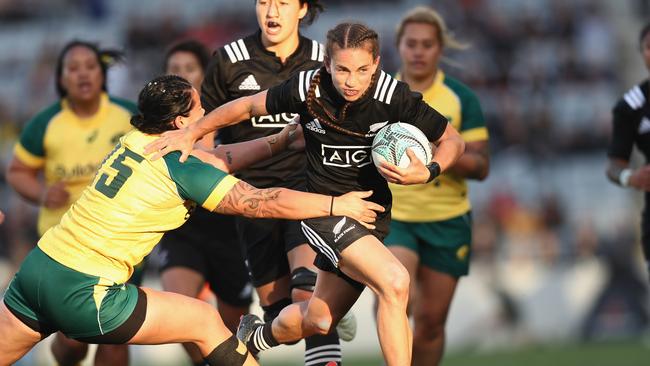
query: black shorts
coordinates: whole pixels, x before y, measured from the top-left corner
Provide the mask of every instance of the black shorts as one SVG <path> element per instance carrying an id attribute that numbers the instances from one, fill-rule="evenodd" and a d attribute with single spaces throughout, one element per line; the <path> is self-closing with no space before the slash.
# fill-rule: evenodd
<path id="1" fill-rule="evenodd" d="M 288 220 L 270 219 L 251 219 L 243 217 L 236 217 L 237 229 L 244 254 L 251 276 L 253 285 L 257 287 L 267 284 L 289 274 L 289 266 L 286 253 L 299 245 L 308 243 L 300 228 L 300 222 Z"/>
<path id="2" fill-rule="evenodd" d="M 376 237 L 382 242 L 388 233 L 387 227 L 390 220 L 390 213 L 379 216 L 375 224 L 376 230 L 370 230 L 355 220 L 345 216 L 334 216 L 303 220 L 301 224 L 302 229 L 307 238 L 310 246 L 318 253 L 314 262 L 315 266 L 321 270 L 334 273 L 345 280 L 358 290 L 362 290 L 366 286 L 351 278 L 345 274 L 338 268 L 338 264 L 340 257 L 342 251 L 357 240 L 367 235 L 372 235 Z"/>
<path id="3" fill-rule="evenodd" d="M 252 288 L 248 271 L 245 265 L 235 230 L 234 216 L 218 215 L 205 210 L 197 208 L 185 224 L 177 229 L 166 233 L 160 243 L 160 272 L 173 267 L 186 267 L 201 273 L 219 299 L 233 306 L 248 306 L 252 301 Z"/>

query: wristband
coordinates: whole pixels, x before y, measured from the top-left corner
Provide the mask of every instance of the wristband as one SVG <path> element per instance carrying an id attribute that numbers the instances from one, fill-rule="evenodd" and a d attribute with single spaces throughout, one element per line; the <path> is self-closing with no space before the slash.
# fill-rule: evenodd
<path id="1" fill-rule="evenodd" d="M 630 179 L 633 173 L 632 169 L 626 168 L 621 171 L 618 178 L 620 185 L 624 187 L 629 187 Z"/>
<path id="2" fill-rule="evenodd" d="M 428 183 L 432 181 L 437 177 L 439 176 L 441 172 L 441 168 L 437 162 L 432 162 L 432 163 L 426 166 L 428 168 L 430 175 L 426 182 L 427 183 Z"/>

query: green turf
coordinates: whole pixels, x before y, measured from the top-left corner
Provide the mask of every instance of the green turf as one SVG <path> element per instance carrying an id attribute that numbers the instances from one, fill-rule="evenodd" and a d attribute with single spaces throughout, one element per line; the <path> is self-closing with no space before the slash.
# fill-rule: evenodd
<path id="1" fill-rule="evenodd" d="M 575 344 L 560 346 L 553 346 L 535 347 L 510 351 L 489 352 L 469 351 L 458 351 L 448 354 L 441 366 L 637 366 L 650 365 L 650 345 L 644 345 L 640 342 L 633 342 Z M 345 359 L 345 366 L 378 366 L 383 364 L 380 358 L 355 359 L 350 357 Z M 300 362 L 286 363 L 271 363 L 265 362 L 264 366 L 302 366 Z"/>

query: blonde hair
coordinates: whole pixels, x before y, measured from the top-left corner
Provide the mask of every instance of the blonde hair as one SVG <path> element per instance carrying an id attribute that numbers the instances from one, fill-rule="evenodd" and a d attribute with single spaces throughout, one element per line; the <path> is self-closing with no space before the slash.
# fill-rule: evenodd
<path id="1" fill-rule="evenodd" d="M 398 47 L 404 32 L 406 25 L 413 23 L 427 24 L 433 26 L 436 32 L 437 37 L 443 48 L 448 48 L 462 50 L 468 48 L 468 44 L 458 41 L 448 29 L 444 20 L 440 14 L 432 8 L 425 6 L 419 6 L 414 8 L 405 14 L 398 24 L 396 31 L 396 43 Z"/>

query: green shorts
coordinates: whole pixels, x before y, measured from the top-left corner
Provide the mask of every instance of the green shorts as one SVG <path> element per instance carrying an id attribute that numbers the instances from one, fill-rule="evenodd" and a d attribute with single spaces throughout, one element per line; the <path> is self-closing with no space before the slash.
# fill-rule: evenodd
<path id="1" fill-rule="evenodd" d="M 449 274 L 457 278 L 468 274 L 472 237 L 472 224 L 471 211 L 463 215 L 446 220 L 433 222 L 417 223 L 404 222 L 392 219 L 390 227 L 390 232 L 383 242 L 388 246 L 400 246 L 408 248 L 417 253 L 420 263 L 436 271 Z"/>
<path id="2" fill-rule="evenodd" d="M 124 343 L 133 337 L 141 327 L 146 313 L 146 297 L 144 292 L 132 284 L 115 284 L 106 279 L 78 272 L 59 263 L 48 256 L 37 246 L 27 256 L 5 292 L 4 301 L 9 310 L 24 323 L 34 330 L 44 334 L 60 331 L 71 338 L 91 343 Z"/>

